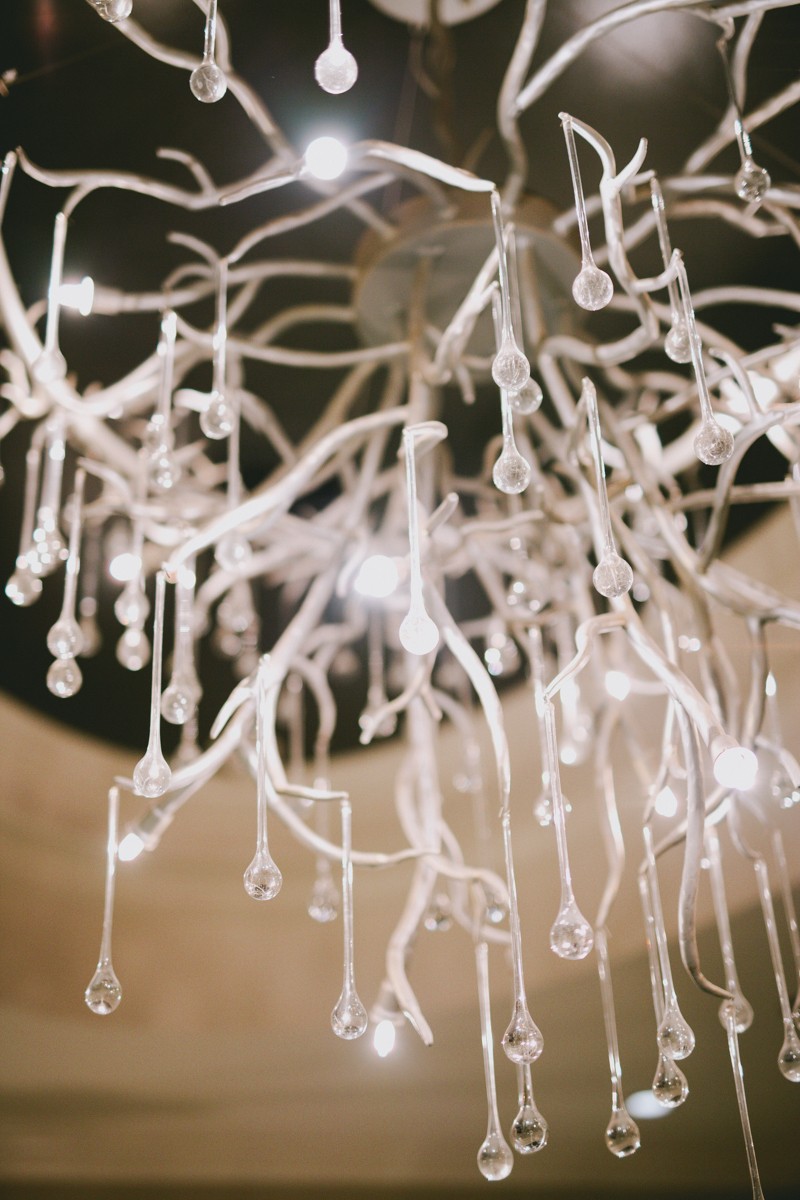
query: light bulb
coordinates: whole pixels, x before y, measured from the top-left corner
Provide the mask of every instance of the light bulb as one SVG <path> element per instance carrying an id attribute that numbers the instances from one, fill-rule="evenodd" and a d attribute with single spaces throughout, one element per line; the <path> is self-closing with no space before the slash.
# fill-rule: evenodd
<path id="1" fill-rule="evenodd" d="M 119 582 L 129 582 L 137 577 L 141 569 L 142 563 L 140 556 L 129 552 L 124 552 L 115 556 L 109 563 L 108 570 L 110 577 Z"/>
<path id="2" fill-rule="evenodd" d="M 715 780 L 724 787 L 732 788 L 738 790 L 747 790 L 753 786 L 758 770 L 758 762 L 755 754 L 747 748 L 734 744 L 723 749 L 714 760 L 713 769 Z"/>
<path id="3" fill-rule="evenodd" d="M 144 842 L 139 835 L 132 831 L 123 837 L 119 845 L 117 853 L 118 859 L 123 862 L 129 862 L 135 860 L 144 851 L 145 847 Z"/>
<path id="4" fill-rule="evenodd" d="M 382 598 L 391 595 L 397 588 L 399 581 L 399 573 L 395 560 L 385 555 L 377 554 L 367 557 L 361 564 L 353 584 L 354 590 L 360 595 L 373 598 Z"/>
<path id="5" fill-rule="evenodd" d="M 621 701 L 625 699 L 630 692 L 631 686 L 630 678 L 625 672 L 617 670 L 608 670 L 605 676 L 605 688 L 609 695 L 616 699 Z"/>
<path id="6" fill-rule="evenodd" d="M 305 164 L 309 172 L 316 178 L 322 180 L 330 180 L 338 178 L 346 169 L 348 158 L 347 148 L 337 139 L 331 136 L 322 136 L 313 140 L 307 148 L 304 157 Z"/>
<path id="7" fill-rule="evenodd" d="M 379 1057 L 384 1058 L 388 1056 L 392 1051 L 395 1045 L 396 1037 L 396 1032 L 394 1023 L 386 1018 L 377 1023 L 373 1037 L 373 1045 L 375 1050 Z"/>

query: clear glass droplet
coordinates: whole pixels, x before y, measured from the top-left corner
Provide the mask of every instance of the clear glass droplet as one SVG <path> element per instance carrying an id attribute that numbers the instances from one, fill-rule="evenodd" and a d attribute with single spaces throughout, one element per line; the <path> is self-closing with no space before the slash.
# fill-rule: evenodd
<path id="1" fill-rule="evenodd" d="M 672 1108 L 678 1107 L 685 1101 L 689 1093 L 689 1085 L 685 1075 L 672 1059 L 660 1051 L 658 1064 L 652 1085 L 652 1091 L 655 1098 L 663 1107 Z"/>
<path id="2" fill-rule="evenodd" d="M 134 793 L 152 799 L 163 795 L 168 788 L 171 778 L 170 768 L 160 752 L 147 752 L 139 761 L 134 769 L 133 775 Z"/>
<path id="3" fill-rule="evenodd" d="M 49 651 L 55 658 L 62 659 L 73 658 L 82 652 L 83 647 L 81 630 L 75 618 L 61 618 L 53 624 L 47 635 L 47 646 Z"/>
<path id="4" fill-rule="evenodd" d="M 160 450 L 153 454 L 148 462 L 148 480 L 152 489 L 159 492 L 168 491 L 176 485 L 180 478 L 180 469 L 173 456 L 169 451 Z"/>
<path id="5" fill-rule="evenodd" d="M 122 990 L 118 979 L 110 963 L 99 965 L 84 993 L 84 1000 L 88 1008 L 97 1015 L 108 1015 L 116 1010 L 122 998 Z"/>
<path id="6" fill-rule="evenodd" d="M 114 606 L 115 617 L 121 625 L 128 627 L 133 626 L 141 627 L 147 619 L 150 609 L 150 603 L 138 579 L 127 584 L 116 600 Z"/>
<path id="7" fill-rule="evenodd" d="M 640 1132 L 636 1123 L 629 1115 L 626 1109 L 622 1107 L 613 1111 L 605 1133 L 605 1142 L 609 1151 L 618 1158 L 628 1157 L 637 1151 L 641 1146 Z"/>
<path id="8" fill-rule="evenodd" d="M 509 447 L 505 447 L 494 465 L 492 475 L 495 486 L 505 494 L 514 495 L 521 493 L 526 489 L 530 481 L 531 471 L 530 465 L 516 449 Z"/>
<path id="9" fill-rule="evenodd" d="M 741 992 L 736 992 L 732 1002 L 726 1000 L 721 1003 L 719 1009 L 719 1018 L 723 1028 L 728 1029 L 728 1016 L 732 1006 L 733 1010 L 736 1034 L 742 1034 L 751 1026 L 754 1016 L 753 1008 Z"/>
<path id="10" fill-rule="evenodd" d="M 252 548 L 248 540 L 240 534 L 230 533 L 221 538 L 214 552 L 215 559 L 219 566 L 224 570 L 234 571 L 252 557 Z"/>
<path id="11" fill-rule="evenodd" d="M 264 901 L 273 899 L 280 891 L 282 884 L 282 874 L 268 852 L 258 849 L 253 859 L 243 874 L 244 889 L 253 900 Z"/>
<path id="12" fill-rule="evenodd" d="M 410 653 L 417 655 L 424 655 L 434 650 L 439 642 L 439 629 L 425 611 L 420 612 L 411 609 L 399 627 L 399 639 L 403 647 Z"/>
<path id="13" fill-rule="evenodd" d="M 344 1040 L 353 1040 L 363 1035 L 368 1025 L 368 1015 L 366 1009 L 353 989 L 345 989 L 341 994 L 338 1001 L 331 1014 L 331 1025 L 336 1036 Z"/>
<path id="14" fill-rule="evenodd" d="M 71 658 L 56 658 L 50 666 L 47 673 L 46 682 L 49 691 L 58 698 L 69 698 L 73 696 L 80 690 L 83 680 L 81 671 L 75 660 Z"/>
<path id="15" fill-rule="evenodd" d="M 665 337 L 664 349 L 668 358 L 677 364 L 686 364 L 691 362 L 691 343 L 687 324 L 682 320 L 676 320 Z"/>
<path id="16" fill-rule="evenodd" d="M 657 1041 L 660 1049 L 667 1057 L 677 1060 L 682 1060 L 691 1054 L 695 1046 L 695 1036 L 691 1028 L 683 1017 L 677 1006 L 674 1002 L 667 1007 L 657 1031 Z"/>
<path id="17" fill-rule="evenodd" d="M 530 378 L 530 364 L 527 358 L 517 345 L 513 338 L 509 336 L 503 343 L 493 361 L 491 371 L 493 379 L 497 386 L 511 393 L 518 393 L 524 388 Z"/>
<path id="18" fill-rule="evenodd" d="M 633 585 L 633 572 L 628 562 L 619 555 L 613 552 L 608 552 L 603 555 L 593 572 L 593 584 L 598 593 L 608 598 L 616 598 L 628 592 Z"/>
<path id="19" fill-rule="evenodd" d="M 424 926 L 427 931 L 434 933 L 445 933 L 453 926 L 452 909 L 449 897 L 443 892 L 434 897 L 426 912 L 424 919 Z"/>
<path id="20" fill-rule="evenodd" d="M 8 599 L 18 607 L 27 607 L 37 600 L 42 590 L 42 583 L 27 566 L 18 567 L 9 578 L 5 587 L 5 593 Z"/>
<path id="21" fill-rule="evenodd" d="M 499 1131 L 488 1134 L 478 1151 L 477 1161 L 480 1172 L 488 1181 L 499 1181 L 506 1178 L 510 1173 L 513 1167 L 513 1153 Z"/>
<path id="22" fill-rule="evenodd" d="M 46 528 L 37 528 L 34 532 L 34 555 L 29 557 L 31 567 L 38 575 L 46 576 L 54 572 L 67 555 L 67 551 L 60 533 L 56 527 Z"/>
<path id="23" fill-rule="evenodd" d="M 573 282 L 572 293 L 576 303 L 586 311 L 597 311 L 608 305 L 613 295 L 613 284 L 609 275 L 594 264 L 590 264 L 583 267 Z"/>
<path id="24" fill-rule="evenodd" d="M 747 203 L 758 204 L 762 202 L 771 184 L 770 174 L 748 157 L 741 166 L 734 179 L 734 186 L 737 196 Z"/>
<path id="25" fill-rule="evenodd" d="M 510 1061 L 517 1063 L 531 1063 L 541 1055 L 543 1048 L 543 1040 L 542 1035 L 525 1005 L 517 1003 L 511 1020 L 502 1038 L 503 1050 Z"/>
<path id="26" fill-rule="evenodd" d="M 800 1039 L 793 1023 L 790 1019 L 785 1024 L 786 1035 L 778 1059 L 779 1069 L 784 1077 L 791 1082 L 800 1083 Z"/>
<path id="27" fill-rule="evenodd" d="M 132 12 L 133 0 L 92 0 L 93 5 L 101 18 L 111 23 L 115 23 L 121 20 L 126 19 L 130 16 Z"/>
<path id="28" fill-rule="evenodd" d="M 550 930 L 550 946 L 554 953 L 563 959 L 578 960 L 585 958 L 592 949 L 594 942 L 592 927 L 582 914 L 574 900 L 560 910 Z"/>
<path id="29" fill-rule="evenodd" d="M 708 420 L 703 422 L 700 430 L 693 441 L 694 451 L 698 459 L 708 465 L 720 465 L 731 457 L 734 447 L 734 439 L 731 433 L 714 420 Z"/>
<path id="30" fill-rule="evenodd" d="M 536 381 L 529 379 L 527 383 L 517 392 L 509 395 L 509 405 L 512 411 L 521 415 L 528 415 L 538 410 L 543 401 L 543 394 L 542 389 Z"/>
<path id="31" fill-rule="evenodd" d="M 311 918 L 321 924 L 329 923 L 337 919 L 339 907 L 339 893 L 330 873 L 319 874 L 314 883 L 308 905 L 308 913 Z"/>
<path id="32" fill-rule="evenodd" d="M 344 46 L 341 38 L 334 38 L 326 49 L 317 57 L 314 70 L 315 78 L 320 87 L 330 94 L 341 94 L 353 87 L 358 75 L 358 65 L 353 55 Z"/>
<path id="33" fill-rule="evenodd" d="M 192 71 L 190 78 L 190 89 L 195 98 L 204 103 L 214 103 L 223 98 L 227 90 L 227 80 L 223 71 L 212 61 L 202 63 Z"/>
<path id="34" fill-rule="evenodd" d="M 526 1103 L 521 1106 L 511 1126 L 510 1135 L 513 1148 L 520 1154 L 529 1154 L 537 1152 L 546 1146 L 549 1134 L 548 1124 L 536 1107 L 532 1104 Z"/>
<path id="35" fill-rule="evenodd" d="M 485 919 L 490 925 L 497 926 L 502 924 L 506 919 L 508 915 L 508 908 L 494 896 L 487 896 L 486 905 L 484 912 Z"/>
<path id="36" fill-rule="evenodd" d="M 162 694 L 160 707 L 163 718 L 168 722 L 175 725 L 184 725 L 194 713 L 198 703 L 198 690 L 191 679 L 174 678 Z"/>
<path id="37" fill-rule="evenodd" d="M 121 665 L 128 670 L 137 671 L 146 666 L 150 657 L 150 645 L 147 637 L 141 629 L 135 628 L 126 629 L 118 643 L 116 650 L 116 656 Z"/>
<path id="38" fill-rule="evenodd" d="M 228 437 L 234 428 L 234 413 L 224 396 L 218 392 L 213 392 L 207 406 L 200 415 L 200 426 L 204 434 L 212 440 L 222 440 Z"/>

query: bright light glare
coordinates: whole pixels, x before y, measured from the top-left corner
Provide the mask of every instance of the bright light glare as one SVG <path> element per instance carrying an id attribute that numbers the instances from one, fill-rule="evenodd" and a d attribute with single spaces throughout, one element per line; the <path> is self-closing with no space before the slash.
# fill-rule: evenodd
<path id="1" fill-rule="evenodd" d="M 655 801 L 655 810 L 661 815 L 665 817 L 671 817 L 676 814 L 678 806 L 678 801 L 673 791 L 669 786 L 665 786 L 657 795 Z"/>
<path id="2" fill-rule="evenodd" d="M 137 577 L 142 567 L 141 557 L 130 552 L 124 552 L 115 556 L 109 564 L 108 570 L 112 578 L 119 582 L 129 582 Z"/>
<path id="3" fill-rule="evenodd" d="M 78 283 L 61 283 L 58 293 L 60 307 L 76 310 L 83 316 L 89 315 L 92 310 L 94 295 L 94 285 L 91 277 L 86 276 Z"/>
<path id="4" fill-rule="evenodd" d="M 659 1102 L 650 1090 L 642 1090 L 634 1093 L 626 1098 L 625 1105 L 631 1117 L 638 1120 L 660 1119 L 670 1114 L 673 1110 Z"/>
<path id="5" fill-rule="evenodd" d="M 758 763 L 755 754 L 749 749 L 739 746 L 730 746 L 723 750 L 716 758 L 713 769 L 716 781 L 724 787 L 740 790 L 748 790 L 754 784 L 758 769 Z"/>
<path id="6" fill-rule="evenodd" d="M 628 675 L 624 672 L 616 670 L 609 670 L 605 676 L 605 686 L 608 693 L 614 698 L 621 701 L 627 697 L 631 688 L 631 684 Z"/>
<path id="7" fill-rule="evenodd" d="M 375 1050 L 379 1057 L 384 1058 L 388 1056 L 394 1048 L 396 1037 L 396 1031 L 393 1022 L 387 1019 L 383 1019 L 376 1025 L 373 1037 L 373 1045 Z"/>
<path id="8" fill-rule="evenodd" d="M 123 862 L 129 862 L 135 860 L 144 850 L 144 843 L 139 835 L 132 831 L 125 835 L 119 844 L 117 854 L 118 859 Z"/>
<path id="9" fill-rule="evenodd" d="M 360 595 L 375 598 L 381 598 L 389 596 L 396 590 L 399 580 L 399 574 L 395 560 L 387 556 L 378 554 L 367 557 L 361 564 L 353 584 L 355 591 Z"/>
<path id="10" fill-rule="evenodd" d="M 321 180 L 331 180 L 339 177 L 346 169 L 348 157 L 347 148 L 337 139 L 330 136 L 323 136 L 313 140 L 307 148 L 304 156 L 306 167 L 312 175 Z"/>
<path id="11" fill-rule="evenodd" d="M 777 683 L 775 677 L 772 672 L 769 672 L 766 678 L 765 685 L 765 694 L 770 697 L 774 697 L 777 692 Z"/>

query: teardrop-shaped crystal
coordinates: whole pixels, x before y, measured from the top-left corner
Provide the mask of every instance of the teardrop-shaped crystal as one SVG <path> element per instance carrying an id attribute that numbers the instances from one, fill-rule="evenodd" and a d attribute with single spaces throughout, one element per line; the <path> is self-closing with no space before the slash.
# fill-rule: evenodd
<path id="1" fill-rule="evenodd" d="M 248 540 L 240 534 L 234 532 L 227 534 L 221 538 L 214 551 L 215 560 L 222 569 L 233 571 L 252 557 L 252 548 Z"/>
<path id="2" fill-rule="evenodd" d="M 615 1156 L 621 1158 L 630 1156 L 640 1148 L 641 1142 L 639 1129 L 636 1123 L 629 1115 L 624 1106 L 613 1111 L 605 1132 L 605 1142 L 608 1149 Z"/>
<path id="3" fill-rule="evenodd" d="M 171 778 L 171 771 L 162 754 L 158 751 L 148 751 L 139 761 L 134 769 L 133 775 L 134 793 L 152 799 L 163 795 L 168 788 Z"/>
<path id="4" fill-rule="evenodd" d="M 521 1106 L 512 1124 L 510 1132 L 511 1142 L 514 1150 L 521 1154 L 531 1154 L 543 1149 L 547 1143 L 549 1132 L 548 1124 L 534 1104 L 526 1103 Z"/>
<path id="5" fill-rule="evenodd" d="M 93 5 L 101 18 L 111 23 L 115 23 L 128 18 L 132 14 L 133 0 L 92 0 Z"/>
<path id="6" fill-rule="evenodd" d="M 607 306 L 613 295 L 613 284 L 609 275 L 594 264 L 586 264 L 573 282 L 572 289 L 573 298 L 580 307 L 588 311 L 597 311 Z"/>
<path id="7" fill-rule="evenodd" d="M 150 610 L 150 604 L 138 578 L 128 583 L 117 598 L 114 605 L 114 613 L 120 624 L 127 627 L 134 626 L 140 627 L 144 625 Z"/>
<path id="8" fill-rule="evenodd" d="M 163 718 L 168 722 L 175 725 L 184 725 L 194 713 L 198 702 L 198 690 L 190 678 L 174 677 L 162 695 L 160 708 Z"/>
<path id="9" fill-rule="evenodd" d="M 656 1100 L 666 1108 L 675 1108 L 682 1104 L 686 1099 L 689 1093 L 689 1086 L 685 1075 L 672 1059 L 661 1052 L 652 1085 L 652 1092 Z"/>
<path id="10" fill-rule="evenodd" d="M 660 1049 L 667 1057 L 678 1060 L 682 1060 L 691 1054 L 695 1046 L 695 1035 L 678 1008 L 674 1001 L 665 1011 L 657 1031 L 657 1041 Z"/>
<path id="11" fill-rule="evenodd" d="M 273 899 L 280 891 L 282 884 L 282 874 L 267 851 L 257 850 L 256 854 L 244 873 L 243 880 L 245 890 L 249 896 L 255 900 L 264 901 Z"/>
<path id="12" fill-rule="evenodd" d="M 398 633 L 401 644 L 408 652 L 417 655 L 423 655 L 429 653 L 435 649 L 439 642 L 439 631 L 437 626 L 424 610 L 419 611 L 412 608 L 401 623 Z"/>
<path id="13" fill-rule="evenodd" d="M 506 905 L 502 903 L 494 896 L 487 896 L 486 904 L 484 912 L 484 916 L 486 920 L 490 925 L 497 926 L 503 923 L 506 919 L 508 915 L 508 909 Z"/>
<path id="14" fill-rule="evenodd" d="M 598 593 L 608 598 L 616 598 L 628 592 L 633 585 L 633 572 L 627 561 L 614 552 L 607 552 L 602 557 L 595 568 L 593 574 L 593 584 Z"/>
<path id="15" fill-rule="evenodd" d="M 330 94 L 341 94 L 353 87 L 358 75 L 358 67 L 355 58 L 344 46 L 341 38 L 334 37 L 327 48 L 317 57 L 314 70 L 315 78 L 320 87 Z"/>
<path id="16" fill-rule="evenodd" d="M 163 492 L 172 489 L 180 479 L 180 468 L 171 452 L 162 449 L 154 453 L 148 461 L 148 478 L 151 488 L 155 491 Z"/>
<path id="17" fill-rule="evenodd" d="M 48 689 L 51 693 L 59 698 L 69 698 L 73 696 L 80 690 L 83 680 L 82 673 L 76 661 L 71 658 L 56 658 L 50 666 L 47 673 L 46 681 Z"/>
<path id="18" fill-rule="evenodd" d="M 517 345 L 512 336 L 508 336 L 502 344 L 493 361 L 491 371 L 493 379 L 497 386 L 511 393 L 518 393 L 524 388 L 530 378 L 530 364 L 527 358 Z"/>
<path id="19" fill-rule="evenodd" d="M 513 1154 L 505 1140 L 499 1132 L 493 1132 L 488 1134 L 478 1151 L 477 1161 L 480 1172 L 488 1181 L 499 1181 L 506 1178 L 510 1173 L 513 1167 Z"/>
<path id="20" fill-rule="evenodd" d="M 778 1059 L 779 1070 L 786 1079 L 796 1083 L 800 1082 L 800 1039 L 792 1021 L 788 1020 L 785 1024 L 785 1038 Z"/>
<path id="21" fill-rule="evenodd" d="M 37 600 L 42 590 L 42 583 L 27 565 L 24 567 L 18 566 L 8 580 L 5 587 L 5 593 L 8 599 L 18 607 L 27 607 Z"/>
<path id="22" fill-rule="evenodd" d="M 528 415 L 538 410 L 543 401 L 543 394 L 542 389 L 536 381 L 531 379 L 518 391 L 509 395 L 509 405 L 512 411 L 521 415 Z"/>
<path id="23" fill-rule="evenodd" d="M 738 197 L 748 203 L 760 204 L 763 200 L 771 185 L 771 177 L 765 169 L 757 165 L 752 158 L 747 157 L 734 178 L 734 187 Z"/>
<path id="24" fill-rule="evenodd" d="M 125 630 L 117 645 L 116 656 L 121 665 L 129 670 L 136 671 L 141 670 L 148 663 L 150 656 L 150 645 L 147 637 L 141 629 L 133 628 Z"/>
<path id="25" fill-rule="evenodd" d="M 678 364 L 686 364 L 691 362 L 691 343 L 687 324 L 682 320 L 676 320 L 665 337 L 664 349 L 667 356 L 674 362 Z"/>
<path id="26" fill-rule="evenodd" d="M 330 874 L 320 874 L 315 881 L 309 901 L 307 910 L 310 917 L 321 924 L 329 923 L 337 918 L 339 906 L 339 892 Z"/>
<path id="27" fill-rule="evenodd" d="M 719 1018 L 723 1028 L 728 1029 L 728 1016 L 732 1004 L 735 1021 L 735 1027 L 737 1034 L 741 1034 L 751 1027 L 754 1016 L 753 1009 L 741 992 L 735 992 L 733 1001 L 726 1000 L 721 1003 L 719 1009 Z"/>
<path id="28" fill-rule="evenodd" d="M 212 61 L 204 61 L 190 74 L 190 89 L 195 98 L 204 103 L 214 103 L 223 98 L 227 90 L 227 80 L 223 71 Z"/>
<path id="29" fill-rule="evenodd" d="M 234 424 L 234 412 L 221 392 L 214 392 L 211 396 L 207 406 L 200 415 L 200 426 L 204 434 L 212 440 L 221 440 L 227 438 L 233 430 Z"/>
<path id="30" fill-rule="evenodd" d="M 513 447 L 505 447 L 495 463 L 492 474 L 493 481 L 496 487 L 505 494 L 514 495 L 521 493 L 527 488 L 531 477 L 531 470 L 530 466 L 523 456 Z"/>
<path id="31" fill-rule="evenodd" d="M 541 1055 L 543 1048 L 543 1040 L 541 1032 L 533 1020 L 525 1004 L 517 1002 L 510 1022 L 502 1038 L 503 1050 L 510 1061 L 517 1063 L 531 1063 Z"/>
<path id="32" fill-rule="evenodd" d="M 75 657 L 82 652 L 83 647 L 82 632 L 75 618 L 61 618 L 52 625 L 47 635 L 47 646 L 50 653 L 56 658 L 62 659 Z"/>
<path id="33" fill-rule="evenodd" d="M 28 557 L 32 568 L 38 575 L 46 576 L 54 572 L 67 555 L 67 550 L 58 528 L 37 528 L 33 533 L 34 545 L 34 555 Z"/>
<path id="34" fill-rule="evenodd" d="M 694 451 L 698 459 L 704 463 L 711 466 L 720 465 L 729 459 L 733 453 L 734 447 L 734 439 L 732 434 L 713 419 L 704 421 L 693 443 Z"/>
<path id="35" fill-rule="evenodd" d="M 331 1014 L 331 1026 L 336 1036 L 344 1040 L 353 1040 L 363 1035 L 368 1025 L 368 1016 L 367 1011 L 354 990 L 346 988 L 342 992 L 338 1001 Z"/>
<path id="36" fill-rule="evenodd" d="M 579 960 L 585 958 L 592 949 L 594 942 L 592 927 L 582 914 L 574 901 L 561 908 L 550 930 L 550 947 L 559 957 L 570 960 Z"/>
<path id="37" fill-rule="evenodd" d="M 88 1008 L 97 1015 L 108 1015 L 117 1009 L 122 997 L 121 986 L 110 962 L 99 965 L 92 979 L 84 992 L 84 1000 Z"/>

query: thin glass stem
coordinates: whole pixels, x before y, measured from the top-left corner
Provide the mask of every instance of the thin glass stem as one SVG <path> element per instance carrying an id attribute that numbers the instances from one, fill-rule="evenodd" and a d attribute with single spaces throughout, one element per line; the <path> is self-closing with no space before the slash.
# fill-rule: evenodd
<path id="1" fill-rule="evenodd" d="M 59 509 L 65 456 L 64 421 L 63 416 L 59 411 L 50 421 L 46 448 L 38 520 L 41 525 L 48 519 L 55 521 Z"/>
<path id="2" fill-rule="evenodd" d="M 203 62 L 208 63 L 213 62 L 215 57 L 216 25 L 217 17 L 217 0 L 209 0 L 204 33 L 204 41 Z"/>
<path id="3" fill-rule="evenodd" d="M 753 863 L 758 885 L 761 904 L 782 1018 L 787 1031 L 793 1024 L 791 1008 L 781 954 L 767 864 L 763 858 L 757 857 Z"/>
<path id="4" fill-rule="evenodd" d="M 409 583 L 411 611 L 423 609 L 421 565 L 419 537 L 415 449 L 414 432 L 406 428 L 403 433 L 408 514 L 409 554 Z"/>
<path id="5" fill-rule="evenodd" d="M 509 273 L 506 252 L 505 237 L 503 229 L 500 194 L 494 190 L 491 195 L 491 207 L 495 239 L 498 257 L 498 269 L 501 303 L 501 319 L 502 341 L 504 342 L 514 337 L 511 315 Z"/>
<path id="6" fill-rule="evenodd" d="M 734 1012 L 730 1008 L 727 1013 L 726 1022 L 727 1038 L 736 1096 L 753 1192 L 753 1200 L 765 1200 L 761 1186 L 755 1150 L 750 1123 L 744 1084 L 743 1070 L 739 1050 Z"/>
<path id="7" fill-rule="evenodd" d="M 608 500 L 596 390 L 590 378 L 583 378 L 582 398 L 586 406 L 592 456 L 594 466 L 602 535 L 605 554 L 616 554 L 616 547 L 612 531 L 610 511 Z"/>
<path id="8" fill-rule="evenodd" d="M 215 326 L 213 341 L 213 374 L 212 387 L 219 395 L 224 395 L 226 382 L 227 336 L 227 298 L 228 264 L 227 259 L 220 259 L 217 263 L 215 268 L 216 280 L 216 303 Z"/>
<path id="9" fill-rule="evenodd" d="M 781 831 L 777 829 L 773 831 L 773 846 L 781 890 L 782 901 L 790 938 L 794 963 L 800 985 L 800 933 L 785 851 L 783 837 Z M 799 1006 L 795 1003 L 795 1010 Z"/>
<path id="10" fill-rule="evenodd" d="M 621 1080 L 622 1076 L 614 1002 L 607 943 L 607 932 L 603 927 L 595 932 L 595 945 L 597 952 L 597 962 L 609 1063 L 611 1085 L 612 1109 L 618 1111 L 622 1104 Z"/>
<path id="11" fill-rule="evenodd" d="M 722 61 L 725 81 L 730 103 L 734 113 L 734 129 L 742 165 L 752 159 L 752 149 L 749 136 L 744 126 L 743 116 L 737 95 L 731 71 L 727 48 L 727 39 L 723 37 L 718 40 L 717 45 Z"/>
<path id="12" fill-rule="evenodd" d="M 479 1000 L 483 1060 L 488 1112 L 487 1136 L 502 1136 L 497 1101 L 490 1002 L 489 972 L 488 963 L 488 945 L 483 940 L 475 944 L 475 953 Z"/>
<path id="13" fill-rule="evenodd" d="M 161 325 L 161 338 L 159 348 L 159 353 L 162 359 L 162 366 L 156 411 L 158 415 L 164 442 L 168 444 L 170 410 L 174 376 L 174 361 L 177 327 L 177 319 L 174 311 L 168 310 L 163 313 Z"/>
<path id="14" fill-rule="evenodd" d="M 561 114 L 562 126 L 565 138 L 574 196 L 577 222 L 581 246 L 582 266 L 593 265 L 594 261 L 591 248 L 588 223 L 572 120 L 567 114 Z"/>
<path id="15" fill-rule="evenodd" d="M 695 375 L 702 418 L 703 423 L 714 422 L 714 417 L 702 357 L 702 346 L 697 329 L 685 266 L 680 256 L 676 260 L 676 271 L 685 322 L 688 334 L 692 364 Z"/>
<path id="16" fill-rule="evenodd" d="M 665 1010 L 677 1003 L 677 996 L 675 991 L 669 956 L 667 939 L 661 902 L 655 858 L 653 850 L 652 831 L 647 824 L 643 829 L 646 859 L 646 870 L 650 904 L 659 962 Z"/>
<path id="17" fill-rule="evenodd" d="M 330 42 L 341 41 L 342 37 L 341 11 L 340 0 L 329 0 L 329 10 Z"/>
<path id="18" fill-rule="evenodd" d="M 77 584 L 80 565 L 80 544 L 82 528 L 82 511 L 85 483 L 85 470 L 79 469 L 76 473 L 72 498 L 68 552 L 65 570 L 65 578 L 63 598 L 60 616 L 61 620 L 75 620 Z"/>
<path id="19" fill-rule="evenodd" d="M 645 922 L 646 944 L 648 955 L 648 962 L 656 1026 L 660 1027 L 664 1014 L 665 999 L 657 945 L 657 938 L 648 883 L 645 875 L 640 873 L 638 877 L 638 884 Z"/>
<path id="20" fill-rule="evenodd" d="M 561 790 L 556 729 L 556 721 L 554 707 L 549 699 L 545 698 L 542 705 L 542 715 L 546 738 L 545 745 L 554 827 L 555 827 L 561 886 L 561 908 L 574 902 L 574 897 L 569 860 L 563 797 Z"/>
<path id="21" fill-rule="evenodd" d="M 657 233 L 663 264 L 665 269 L 669 268 L 672 258 L 672 247 L 666 217 L 663 195 L 658 179 L 654 176 L 650 179 L 651 200 L 656 222 Z M 671 314 L 673 324 L 682 319 L 680 294 L 675 278 L 669 278 L 667 285 Z"/>
<path id="22" fill-rule="evenodd" d="M 33 532 L 36 515 L 36 503 L 39 486 L 39 479 L 42 460 L 41 451 L 31 446 L 26 453 L 26 469 L 24 489 L 23 512 L 20 530 L 19 553 L 18 560 L 24 560 L 27 566 L 27 556 L 32 547 Z"/>
<path id="23" fill-rule="evenodd" d="M 103 923 L 98 968 L 111 964 L 113 912 L 115 889 L 118 831 L 119 797 L 119 789 L 113 785 L 108 791 L 108 829 L 106 855 L 106 870 Z"/>
<path id="24" fill-rule="evenodd" d="M 348 994 L 355 994 L 354 954 L 353 901 L 352 834 L 352 808 L 349 800 L 342 800 L 340 804 L 342 839 L 342 903 L 344 959 L 343 964 L 343 991 Z"/>
<path id="25" fill-rule="evenodd" d="M 501 820 L 506 877 L 509 896 L 509 923 L 511 943 L 511 952 L 514 986 L 514 998 L 515 1006 L 525 1006 L 527 1002 L 525 989 L 522 956 L 522 943 L 517 891 L 514 867 L 510 823 L 510 813 L 504 805 Z"/>
<path id="26" fill-rule="evenodd" d="M 726 897 L 721 861 L 719 839 L 716 827 L 710 826 L 706 832 L 706 846 L 713 903 L 719 935 L 727 988 L 737 997 L 742 995 L 734 957 L 730 921 Z"/>

